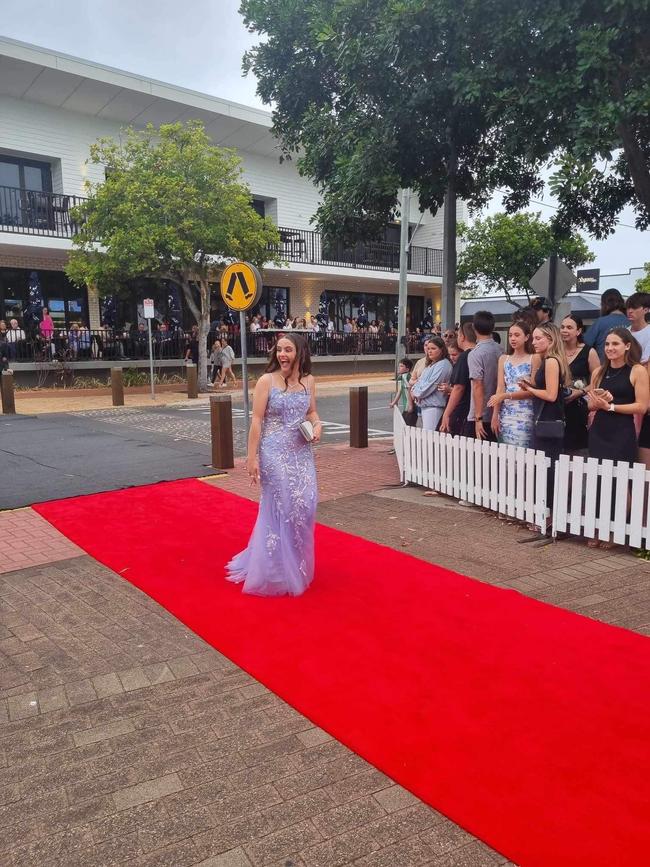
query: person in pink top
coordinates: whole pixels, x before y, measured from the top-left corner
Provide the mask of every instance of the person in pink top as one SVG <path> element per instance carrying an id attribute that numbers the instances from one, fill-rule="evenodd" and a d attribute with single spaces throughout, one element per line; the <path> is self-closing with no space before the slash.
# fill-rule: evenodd
<path id="1" fill-rule="evenodd" d="M 48 308 L 44 307 L 42 310 L 42 319 L 39 325 L 40 333 L 44 339 L 49 340 L 53 337 L 54 331 L 54 324 L 53 320 L 49 314 Z"/>

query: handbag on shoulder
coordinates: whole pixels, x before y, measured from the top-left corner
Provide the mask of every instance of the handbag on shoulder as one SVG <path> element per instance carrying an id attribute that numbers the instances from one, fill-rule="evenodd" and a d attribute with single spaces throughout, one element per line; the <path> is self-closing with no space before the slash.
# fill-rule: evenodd
<path id="1" fill-rule="evenodd" d="M 563 417 L 564 415 L 564 406 L 557 403 L 551 403 L 544 401 L 534 419 L 534 433 L 536 438 L 558 440 L 564 440 L 566 424 L 564 417 L 560 418 L 550 419 L 544 419 L 543 416 L 548 407 L 559 407 Z"/>

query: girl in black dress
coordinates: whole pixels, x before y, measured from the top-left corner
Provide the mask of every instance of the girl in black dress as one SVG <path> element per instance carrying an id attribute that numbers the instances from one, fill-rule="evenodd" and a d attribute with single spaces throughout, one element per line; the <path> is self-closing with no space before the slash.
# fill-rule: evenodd
<path id="1" fill-rule="evenodd" d="M 589 431 L 589 457 L 632 463 L 636 462 L 638 450 L 634 415 L 647 411 L 650 389 L 648 374 L 645 367 L 639 363 L 641 355 L 640 346 L 628 329 L 616 327 L 607 334 L 604 351 L 606 360 L 597 370 L 592 379 L 592 387 L 588 395 L 589 408 L 596 413 Z M 591 539 L 588 543 L 591 547 L 613 547 L 609 540 Z"/>
<path id="2" fill-rule="evenodd" d="M 533 448 L 544 451 L 551 460 L 551 466 L 547 475 L 547 508 L 552 509 L 553 495 L 554 465 L 563 448 L 564 401 L 563 390 L 570 380 L 570 373 L 558 327 L 551 322 L 538 325 L 533 332 L 532 340 L 534 349 L 540 360 L 533 384 L 523 379 L 519 385 L 533 397 L 534 415 Z M 553 431 L 547 430 L 546 434 L 542 434 L 539 422 L 549 423 Z"/>
<path id="3" fill-rule="evenodd" d="M 637 459 L 637 437 L 633 415 L 646 413 L 648 405 L 648 397 L 650 389 L 647 370 L 640 363 L 640 346 L 627 328 L 614 328 L 608 333 L 605 343 L 605 361 L 595 372 L 592 379 L 592 389 L 588 395 L 589 408 L 595 411 L 595 416 L 589 432 L 589 457 L 634 463 Z"/>
<path id="4" fill-rule="evenodd" d="M 570 372 L 570 386 L 571 394 L 565 398 L 565 413 L 566 425 L 564 443 L 564 453 L 575 454 L 587 449 L 588 441 L 588 409 L 585 397 L 593 374 L 600 364 L 597 352 L 585 344 L 583 338 L 584 326 L 582 320 L 574 314 L 569 314 L 561 323 L 560 331 Z"/>

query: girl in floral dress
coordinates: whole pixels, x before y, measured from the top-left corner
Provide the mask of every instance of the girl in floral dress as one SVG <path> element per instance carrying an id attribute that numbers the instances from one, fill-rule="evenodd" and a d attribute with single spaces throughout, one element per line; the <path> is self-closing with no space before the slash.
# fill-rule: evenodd
<path id="1" fill-rule="evenodd" d="M 519 387 L 518 382 L 523 379 L 532 380 L 539 365 L 539 358 L 532 353 L 530 325 L 526 321 L 520 320 L 510 326 L 508 340 L 508 354 L 499 358 L 497 391 L 487 404 L 493 408 L 492 427 L 502 443 L 528 448 L 532 445 L 534 417 L 533 404 L 531 397 Z"/>

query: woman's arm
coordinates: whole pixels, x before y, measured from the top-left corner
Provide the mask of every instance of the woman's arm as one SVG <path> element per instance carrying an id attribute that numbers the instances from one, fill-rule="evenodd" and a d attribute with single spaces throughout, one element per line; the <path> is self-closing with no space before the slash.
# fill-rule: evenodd
<path id="1" fill-rule="evenodd" d="M 322 431 L 322 424 L 317 412 L 316 403 L 316 387 L 314 377 L 310 374 L 309 383 L 311 397 L 310 404 L 306 417 L 312 424 L 314 429 L 314 442 L 318 442 L 320 440 Z"/>
<path id="2" fill-rule="evenodd" d="M 593 375 L 600 366 L 600 360 L 598 354 L 595 349 L 591 348 L 588 355 L 588 365 L 591 379 Z M 587 388 L 591 387 L 590 383 Z"/>
<path id="3" fill-rule="evenodd" d="M 437 389 L 439 383 L 445 379 L 445 373 L 448 373 L 448 367 L 441 360 L 434 363 L 427 368 L 416 384 L 412 391 L 413 396 L 421 400 Z"/>
<path id="4" fill-rule="evenodd" d="M 403 386 L 403 381 L 400 375 L 398 375 L 396 386 L 396 390 L 393 398 L 388 405 L 391 407 L 395 407 L 397 404 L 400 398 Z"/>
<path id="5" fill-rule="evenodd" d="M 504 369 L 507 356 L 504 354 L 498 358 L 497 387 L 495 392 L 488 402 L 488 407 L 492 407 L 498 412 L 499 405 L 504 398 L 506 393 Z"/>
<path id="6" fill-rule="evenodd" d="M 525 390 L 529 395 L 551 403 L 557 400 L 560 384 L 560 371 L 559 362 L 554 358 L 550 358 L 546 360 L 545 375 L 545 389 L 536 388 L 532 386 L 526 386 Z"/>
<path id="7" fill-rule="evenodd" d="M 246 468 L 251 480 L 251 484 L 256 484 L 259 479 L 259 466 L 258 451 L 262 425 L 270 391 L 271 375 L 265 374 L 258 381 L 255 386 L 253 397 L 252 415 L 248 441 Z"/>
<path id="8" fill-rule="evenodd" d="M 630 379 L 635 391 L 635 402 L 628 404 L 613 404 L 605 398 L 591 393 L 588 395 L 590 408 L 605 411 L 612 411 L 617 414 L 629 415 L 644 414 L 647 410 L 650 392 L 650 384 L 645 366 L 636 363 L 632 368 Z M 609 410 L 609 406 L 614 406 L 614 410 Z"/>

